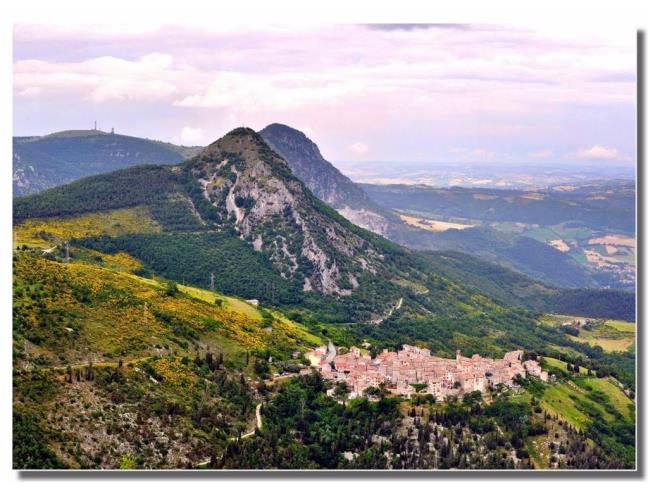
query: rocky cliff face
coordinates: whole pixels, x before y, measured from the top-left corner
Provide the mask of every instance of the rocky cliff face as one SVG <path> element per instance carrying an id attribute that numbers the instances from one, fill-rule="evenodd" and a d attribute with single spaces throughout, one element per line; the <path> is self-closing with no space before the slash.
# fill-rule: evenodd
<path id="1" fill-rule="evenodd" d="M 319 198 L 336 209 L 341 214 L 350 221 L 357 225 L 382 235 L 386 234 L 389 223 L 386 213 L 368 197 L 364 191 L 330 163 L 323 158 L 316 144 L 303 133 L 285 125 L 275 123 L 264 128 L 260 133 L 263 138 L 274 151 L 284 158 L 294 174 Z"/>
<path id="2" fill-rule="evenodd" d="M 204 196 L 216 209 L 221 225 L 233 225 L 239 236 L 252 244 L 256 250 L 266 252 L 284 277 L 300 280 L 304 291 L 316 290 L 328 294 L 349 295 L 358 284 L 358 277 L 365 271 L 377 271 L 381 257 L 368 241 L 348 228 L 337 214 L 320 202 L 292 173 L 285 160 L 270 149 L 260 136 L 251 129 L 235 129 L 209 146 L 197 157 L 188 163 L 192 173 L 200 184 Z"/>

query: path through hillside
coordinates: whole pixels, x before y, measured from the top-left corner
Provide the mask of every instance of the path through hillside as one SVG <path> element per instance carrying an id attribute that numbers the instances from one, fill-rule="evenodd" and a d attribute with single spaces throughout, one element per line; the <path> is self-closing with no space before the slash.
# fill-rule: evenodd
<path id="1" fill-rule="evenodd" d="M 403 298 L 401 297 L 398 301 L 395 306 L 390 309 L 385 315 L 385 316 L 374 321 L 372 322 L 375 324 L 380 324 L 386 319 L 387 319 L 392 316 L 394 312 L 395 312 L 401 308 L 403 303 Z"/>

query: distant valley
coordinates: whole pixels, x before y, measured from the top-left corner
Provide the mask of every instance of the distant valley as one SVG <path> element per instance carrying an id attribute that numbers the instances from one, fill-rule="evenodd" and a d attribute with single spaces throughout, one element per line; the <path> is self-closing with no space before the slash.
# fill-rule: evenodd
<path id="1" fill-rule="evenodd" d="M 439 232 L 436 240 L 449 248 L 479 254 L 477 250 L 471 251 L 469 242 L 484 228 L 490 228 L 492 236 L 505 235 L 528 238 L 545 244 L 566 255 L 585 270 L 583 278 L 591 278 L 602 286 L 633 289 L 636 275 L 635 257 L 636 253 L 635 230 L 635 182 L 626 180 L 600 180 L 580 184 L 558 185 L 545 189 L 540 188 L 532 191 L 502 190 L 487 188 L 435 188 L 423 185 L 361 185 L 373 201 L 385 207 L 397 210 L 408 223 L 423 230 Z"/>
<path id="2" fill-rule="evenodd" d="M 336 162 L 337 167 L 355 182 L 382 185 L 425 185 L 435 187 L 457 187 L 533 190 L 565 184 L 581 184 L 601 180 L 635 180 L 635 166 L 631 163 L 605 163 L 589 162 L 562 164 L 540 163 L 535 162 L 523 163 L 463 162 L 422 162 L 360 161 L 348 162 Z"/>

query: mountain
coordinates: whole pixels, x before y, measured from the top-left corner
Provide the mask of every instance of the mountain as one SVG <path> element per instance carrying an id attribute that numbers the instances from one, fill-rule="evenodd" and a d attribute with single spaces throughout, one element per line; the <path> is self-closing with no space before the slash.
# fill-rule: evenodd
<path id="1" fill-rule="evenodd" d="M 448 280 L 431 269 L 421 257 L 349 222 L 317 198 L 291 172 L 287 164 L 253 130 L 241 128 L 232 131 L 206 148 L 197 156 L 178 166 L 139 166 L 81 179 L 70 184 L 14 200 L 14 215 L 17 231 L 37 241 L 56 234 L 59 242 L 72 239 L 72 245 L 110 254 L 127 253 L 142 262 L 142 274 L 154 274 L 204 287 L 210 286 L 210 272 L 214 273 L 216 286 L 224 293 L 256 298 L 275 305 L 293 306 L 297 311 L 317 312 L 317 319 L 335 322 L 379 322 L 388 315 L 415 316 L 433 313 L 437 316 L 464 317 L 473 312 L 491 313 L 500 318 L 502 312 L 493 301 Z M 524 325 L 533 323 L 530 315 Z"/>
<path id="2" fill-rule="evenodd" d="M 374 353 L 406 343 L 429 348 L 434 355 L 453 358 L 458 348 L 466 355 L 502 356 L 505 351 L 522 349 L 538 354 L 559 368 L 574 364 L 591 373 L 581 391 L 567 369 L 554 370 L 561 381 L 520 387 L 521 402 L 504 395 L 487 414 L 465 399 L 436 413 L 445 428 L 460 415 L 477 431 L 475 418 L 490 417 L 479 424 L 483 435 L 524 422 L 543 419 L 527 401 L 547 390 L 545 408 L 552 411 L 551 436 L 566 428 L 563 420 L 575 426 L 608 457 L 623 456 L 629 467 L 633 464 L 633 412 L 616 381 L 634 391 L 634 354 L 603 350 L 565 332 L 559 324 L 544 323 L 538 317 L 560 294 L 572 295 L 560 308 L 630 310 L 631 294 L 608 291 L 584 292 L 547 287 L 514 273 L 461 255 L 410 251 L 353 224 L 320 200 L 292 173 L 287 163 L 251 129 L 237 128 L 181 164 L 136 166 L 82 179 L 43 192 L 14 199 L 13 255 L 14 467 L 23 468 L 315 467 L 350 466 L 345 451 L 382 456 L 385 450 L 404 451 L 407 442 L 352 438 L 363 433 L 397 439 L 416 425 L 396 399 L 377 394 L 375 402 L 360 398 L 342 405 L 324 393 L 329 388 L 319 376 L 290 377 L 309 366 L 303 353 L 330 340 L 339 347 L 364 346 Z M 508 448 L 531 446 L 526 429 Z M 416 396 L 417 414 L 430 405 Z M 374 468 L 368 458 L 358 458 L 357 466 Z M 556 390 L 569 405 L 557 407 Z"/>
<path id="3" fill-rule="evenodd" d="M 412 297 L 403 310 L 410 313 L 458 313 L 464 311 L 457 299 L 487 310 L 492 301 L 453 282 L 423 254 L 412 252 L 352 224 L 321 201 L 292 173 L 286 161 L 271 149 L 256 132 L 243 128 L 232 131 L 183 164 L 176 166 L 140 166 L 88 178 L 34 195 L 14 200 L 14 220 L 18 223 L 37 218 L 61 218 L 143 206 L 145 219 L 133 220 L 135 230 L 121 229 L 119 234 L 89 234 L 79 240 L 83 246 L 114 252 L 122 250 L 141 258 L 151 271 L 179 280 L 183 278 L 205 287 L 208 281 L 207 271 L 219 271 L 219 279 L 227 288 L 226 293 L 255 296 L 274 303 L 308 305 L 320 311 L 327 311 L 333 319 L 352 321 L 378 319 L 405 296 Z M 157 224 L 159 232 L 143 229 L 146 222 Z M 310 293 L 333 297 L 330 302 Z M 223 265 L 224 254 L 233 261 Z"/>
<path id="4" fill-rule="evenodd" d="M 206 148 L 197 156 L 178 166 L 139 166 L 87 178 L 31 196 L 17 198 L 14 202 L 14 220 L 18 222 L 43 217 L 61 218 L 135 207 L 144 207 L 149 221 L 159 225 L 161 233 L 155 235 L 133 234 L 112 238 L 99 234 L 87 240 L 105 248 L 139 249 L 156 268 L 173 268 L 166 259 L 171 252 L 184 245 L 186 253 L 173 264 L 204 258 L 214 268 L 222 267 L 211 251 L 239 252 L 245 262 L 227 267 L 256 275 L 266 267 L 272 280 L 262 284 L 252 283 L 261 291 L 258 295 L 266 299 L 276 296 L 284 302 L 300 302 L 311 292 L 343 298 L 348 297 L 361 304 L 357 297 L 367 296 L 372 301 L 355 314 L 360 317 L 384 311 L 389 307 L 379 303 L 395 304 L 400 289 L 392 280 L 412 282 L 431 280 L 419 272 L 404 250 L 365 230 L 355 226 L 318 199 L 291 172 L 285 161 L 270 149 L 258 134 L 248 129 L 236 129 Z M 204 264 L 196 272 L 202 285 L 206 280 Z M 352 301 L 341 301 L 351 310 Z M 159 258 L 150 257 L 159 251 Z M 239 282 L 238 289 L 246 288 Z"/>
<path id="5" fill-rule="evenodd" d="M 380 234 L 385 235 L 392 218 L 387 210 L 381 208 L 368 197 L 365 191 L 344 175 L 328 161 L 323 158 L 317 145 L 302 132 L 283 124 L 273 123 L 259 132 L 269 146 L 286 160 L 292 171 L 318 198 L 334 208 L 347 219 L 359 226 Z"/>
<path id="6" fill-rule="evenodd" d="M 407 209 L 411 202 L 425 210 L 440 201 L 428 203 L 427 196 L 421 193 L 426 187 L 356 185 L 322 156 L 316 144 L 300 131 L 282 124 L 274 123 L 263 129 L 260 133 L 269 146 L 285 159 L 295 175 L 300 179 L 320 198 L 356 225 L 366 228 L 402 245 L 419 250 L 454 250 L 464 252 L 515 270 L 543 282 L 566 288 L 586 288 L 618 286 L 609 275 L 595 273 L 554 248 L 535 239 L 486 227 L 461 230 L 453 229 L 442 232 L 432 232 L 415 227 L 405 222 L 393 209 Z M 469 207 L 461 195 L 447 197 L 445 207 Z M 500 201 L 505 204 L 510 197 L 527 193 L 504 190 L 496 190 L 504 195 Z M 484 200 L 471 208 L 477 211 L 484 209 L 484 203 L 491 203 Z M 509 205 L 510 213 L 520 214 L 519 206 Z M 447 193 L 439 192 L 442 199 Z"/>
<path id="7" fill-rule="evenodd" d="M 201 192 L 211 207 L 210 217 L 216 226 L 232 225 L 240 237 L 253 245 L 255 250 L 266 252 L 285 278 L 298 279 L 304 291 L 316 290 L 323 293 L 348 295 L 358 284 L 358 276 L 365 272 L 382 270 L 380 252 L 357 230 L 351 230 L 329 209 L 324 207 L 292 173 L 283 159 L 269 149 L 260 136 L 251 130 L 239 129 L 230 133 L 205 149 L 187 168 L 200 185 Z"/>
<path id="8" fill-rule="evenodd" d="M 136 164 L 172 164 L 180 162 L 195 154 L 199 148 L 178 146 L 163 142 L 94 130 L 69 130 L 36 137 L 13 137 L 13 191 L 16 196 L 32 193 L 70 182 L 85 176 L 119 169 Z"/>

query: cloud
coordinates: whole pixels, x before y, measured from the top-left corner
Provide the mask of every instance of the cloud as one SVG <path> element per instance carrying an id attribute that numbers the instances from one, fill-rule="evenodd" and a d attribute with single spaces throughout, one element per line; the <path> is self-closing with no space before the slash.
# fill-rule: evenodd
<path id="1" fill-rule="evenodd" d="M 492 150 L 481 148 L 468 149 L 464 148 L 459 148 L 455 147 L 450 149 L 450 153 L 460 160 L 467 161 L 472 161 L 476 160 L 481 161 L 491 161 L 496 159 L 496 153 Z"/>
<path id="2" fill-rule="evenodd" d="M 635 72 L 622 72 L 610 73 L 598 75 L 593 77 L 592 82 L 610 83 L 637 83 L 637 76 Z"/>
<path id="3" fill-rule="evenodd" d="M 318 74 L 290 73 L 250 75 L 242 72 L 219 71 L 215 74 L 205 88 L 197 93 L 187 95 L 173 102 L 173 106 L 192 108 L 206 108 L 210 109 L 229 108 L 241 111 L 276 110 L 288 110 L 316 106 L 334 106 L 340 104 L 345 98 L 362 91 L 358 83 L 352 79 L 346 80 L 323 73 Z"/>
<path id="4" fill-rule="evenodd" d="M 17 95 L 20 97 L 33 97 L 37 96 L 41 94 L 42 90 L 40 87 L 26 87 L 26 88 L 19 91 L 18 91 Z"/>
<path id="5" fill-rule="evenodd" d="M 173 137 L 172 141 L 180 145 L 192 146 L 197 145 L 205 145 L 205 133 L 202 127 L 198 127 L 184 126 L 181 131 L 179 135 Z"/>
<path id="6" fill-rule="evenodd" d="M 551 35 L 537 30 L 475 25 L 429 24 L 233 27 L 138 26 L 128 29 L 107 26 L 17 26 L 14 31 L 14 118 L 16 131 L 31 135 L 42 121 L 66 125 L 74 112 L 82 119 L 105 111 L 135 125 L 146 120 L 151 137 L 181 136 L 181 121 L 204 127 L 206 132 L 227 131 L 226 124 L 260 126 L 276 120 L 289 120 L 299 127 L 310 126 L 323 150 L 346 158 L 352 154 L 348 143 L 361 140 L 373 153 L 389 159 L 415 159 L 431 155 L 448 158 L 447 147 L 465 147 L 464 151 L 450 156 L 462 160 L 529 159 L 528 153 L 536 148 L 575 149 L 600 141 L 624 149 L 631 149 L 634 126 L 635 84 L 630 82 L 635 71 L 635 40 L 632 32 L 603 43 L 600 38 L 561 32 L 554 26 Z M 610 123 L 603 135 L 600 120 Z"/>
<path id="7" fill-rule="evenodd" d="M 179 78 L 179 72 L 170 68 L 174 59 L 170 54 L 151 53 L 134 60 L 128 60 L 111 56 L 98 57 L 79 62 L 58 63 L 32 59 L 19 61 L 14 64 L 14 91 L 19 96 L 32 96 L 37 95 L 57 97 L 61 95 L 80 96 L 89 101 L 97 103 L 126 100 L 137 101 L 156 101 L 173 95 L 177 91 L 176 83 Z"/>
<path id="8" fill-rule="evenodd" d="M 538 159 L 540 160 L 545 159 L 549 159 L 553 157 L 554 157 L 554 152 L 550 149 L 542 149 L 544 150 L 533 151 L 528 153 L 528 156 L 533 159 Z"/>
<path id="9" fill-rule="evenodd" d="M 392 31 L 406 31 L 432 29 L 466 30 L 471 28 L 471 24 L 443 23 L 427 23 L 429 24 L 421 23 L 393 23 L 389 24 L 365 24 L 366 27 L 373 30 Z"/>
<path id="10" fill-rule="evenodd" d="M 629 160 L 629 157 L 621 154 L 618 149 L 614 148 L 604 147 L 603 145 L 595 144 L 591 148 L 579 149 L 575 154 L 576 158 L 583 160 L 603 160 L 607 161 L 614 160 Z"/>
<path id="11" fill-rule="evenodd" d="M 353 153 L 356 156 L 364 156 L 369 150 L 369 149 L 368 145 L 362 142 L 355 142 L 349 146 L 349 151 Z"/>

